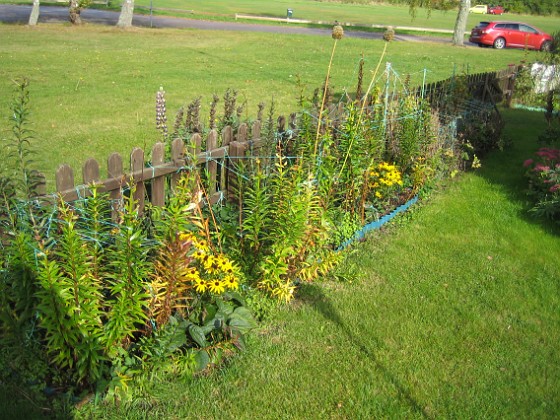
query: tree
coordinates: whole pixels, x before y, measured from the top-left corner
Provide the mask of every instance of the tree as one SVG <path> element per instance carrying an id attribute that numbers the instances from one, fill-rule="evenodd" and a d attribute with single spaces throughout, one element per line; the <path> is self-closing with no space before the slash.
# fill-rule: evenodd
<path id="1" fill-rule="evenodd" d="M 459 10 L 455 24 L 452 43 L 457 46 L 462 46 L 464 43 L 464 36 L 466 28 L 469 11 L 471 4 L 471 0 L 460 0 Z"/>
<path id="2" fill-rule="evenodd" d="M 74 25 L 81 25 L 82 23 L 81 16 L 81 12 L 84 8 L 88 7 L 92 0 L 69 0 L 69 16 L 70 22 Z"/>
<path id="3" fill-rule="evenodd" d="M 454 29 L 453 40 L 453 44 L 462 46 L 464 42 L 464 37 L 471 0 L 460 0 L 458 13 Z M 406 0 L 409 5 L 410 14 L 415 17 L 417 8 L 424 7 L 428 9 L 429 14 L 434 6 L 441 5 L 442 1 L 440 0 Z"/>
<path id="4" fill-rule="evenodd" d="M 134 9 L 134 0 L 125 0 L 122 5 L 121 12 L 117 24 L 118 27 L 124 28 L 128 28 L 132 26 L 133 13 Z"/>
<path id="5" fill-rule="evenodd" d="M 33 0 L 32 8 L 28 23 L 31 27 L 37 25 L 38 19 L 39 18 L 40 0 Z"/>

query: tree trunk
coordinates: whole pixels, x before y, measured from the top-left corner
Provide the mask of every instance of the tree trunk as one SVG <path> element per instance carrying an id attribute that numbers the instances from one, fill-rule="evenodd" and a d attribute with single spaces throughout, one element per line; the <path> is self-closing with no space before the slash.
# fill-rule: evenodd
<path id="1" fill-rule="evenodd" d="M 464 36 L 466 28 L 469 11 L 471 4 L 471 0 L 461 0 L 460 3 L 459 10 L 454 28 L 453 41 L 452 40 L 453 45 L 462 46 L 464 43 Z"/>
<path id="2" fill-rule="evenodd" d="M 134 0 L 124 0 L 122 6 L 121 11 L 117 25 L 119 27 L 124 28 L 128 28 L 132 26 L 133 13 L 134 9 Z"/>
<path id="3" fill-rule="evenodd" d="M 80 14 L 81 12 L 81 8 L 79 5 L 78 0 L 70 0 L 69 7 L 69 16 L 70 22 L 74 25 L 81 25 L 82 23 Z"/>
<path id="4" fill-rule="evenodd" d="M 39 16 L 40 4 L 40 0 L 33 0 L 32 8 L 28 23 L 28 25 L 33 26 L 37 25 L 38 20 Z"/>

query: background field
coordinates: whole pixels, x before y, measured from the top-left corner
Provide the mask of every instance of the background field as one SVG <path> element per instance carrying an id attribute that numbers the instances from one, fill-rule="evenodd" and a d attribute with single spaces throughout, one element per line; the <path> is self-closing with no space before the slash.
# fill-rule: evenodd
<path id="1" fill-rule="evenodd" d="M 215 31 L 135 29 L 123 32 L 115 28 L 91 25 L 75 28 L 65 24 L 47 24 L 32 28 L 21 26 L 0 25 L 0 102 L 1 128 L 6 129 L 14 78 L 26 77 L 30 80 L 32 115 L 38 148 L 38 166 L 52 181 L 55 169 L 61 163 L 69 163 L 79 172 L 84 160 L 91 156 L 104 162 L 109 153 L 116 151 L 127 155 L 133 147 L 149 147 L 160 138 L 155 129 L 155 93 L 162 85 L 167 92 L 167 106 L 170 125 L 180 106 L 202 95 L 203 112 L 207 110 L 213 94 L 223 95 L 227 88 L 237 89 L 239 101 L 246 104 L 246 117 L 255 118 L 259 101 L 264 101 L 269 107 L 273 98 L 278 112 L 284 113 L 297 111 L 298 77 L 308 97 L 323 81 L 333 41 L 330 37 Z M 414 84 L 421 84 L 425 67 L 427 80 L 439 80 L 461 71 L 479 72 L 503 68 L 509 64 L 538 58 L 538 53 L 526 53 L 520 50 L 497 51 L 477 48 L 455 48 L 449 45 L 424 42 L 396 42 L 389 45 L 386 59 L 404 77 L 410 72 Z M 355 91 L 359 59 L 364 55 L 367 75 L 375 67 L 383 48 L 383 41 L 344 38 L 337 50 L 331 75 L 336 92 Z"/>
<path id="2" fill-rule="evenodd" d="M 155 14 L 181 15 L 188 18 L 218 20 L 234 20 L 236 13 L 272 17 L 285 18 L 287 9 L 293 9 L 293 18 L 331 23 L 335 20 L 345 23 L 349 23 L 367 26 L 374 25 L 413 26 L 421 27 L 453 30 L 457 14 L 455 10 L 446 11 L 434 10 L 430 13 L 425 9 L 419 8 L 413 20 L 407 6 L 383 4 L 368 5 L 360 4 L 345 4 L 341 2 L 324 2 L 312 0 L 244 0 L 240 1 L 222 0 L 189 1 L 177 0 L 136 0 L 137 12 L 142 8 L 149 8 L 151 4 L 155 10 Z M 498 17 L 486 15 L 470 15 L 467 26 L 468 31 L 481 20 L 520 20 L 532 24 L 549 33 L 557 30 L 560 26 L 560 17 L 556 16 L 548 17 L 528 15 L 505 14 Z M 0 3 L 14 3 L 31 4 L 31 0 L 0 0 Z M 112 1 L 110 7 L 119 10 L 121 1 Z M 94 5 L 103 9 L 106 6 Z M 59 5 L 63 3 L 52 3 Z"/>

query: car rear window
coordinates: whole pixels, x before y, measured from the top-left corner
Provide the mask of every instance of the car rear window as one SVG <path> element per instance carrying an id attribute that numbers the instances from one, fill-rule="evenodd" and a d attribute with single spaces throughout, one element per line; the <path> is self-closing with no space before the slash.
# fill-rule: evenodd
<path id="1" fill-rule="evenodd" d="M 488 26 L 490 22 L 480 22 L 477 26 L 477 28 L 484 28 Z"/>

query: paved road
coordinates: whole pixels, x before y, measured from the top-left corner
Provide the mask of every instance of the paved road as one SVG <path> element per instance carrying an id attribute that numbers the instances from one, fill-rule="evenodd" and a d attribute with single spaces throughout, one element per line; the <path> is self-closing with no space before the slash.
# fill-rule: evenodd
<path id="1" fill-rule="evenodd" d="M 245 23 L 209 21 L 161 16 L 134 15 L 133 26 L 161 28 L 188 28 L 206 30 L 233 30 L 278 33 L 329 36 L 331 29 L 308 28 L 285 24 L 281 25 L 268 25 Z M 23 5 L 0 5 L 0 22 L 20 24 L 27 24 L 31 10 L 31 6 Z M 81 14 L 82 20 L 86 23 L 116 25 L 119 16 L 118 12 L 95 9 L 85 9 Z M 63 22 L 68 21 L 68 9 L 64 7 L 40 6 L 39 23 Z M 451 43 L 450 38 L 407 35 L 397 35 L 394 40 L 401 41 L 418 42 L 429 41 L 434 42 Z M 353 38 L 374 39 L 381 39 L 383 34 L 379 33 L 360 31 L 345 27 L 345 36 Z"/>

